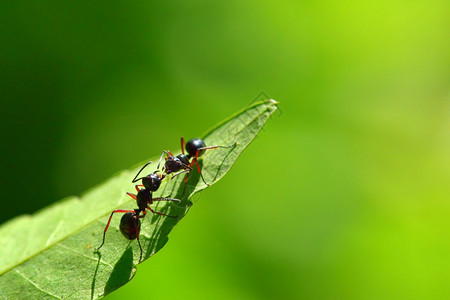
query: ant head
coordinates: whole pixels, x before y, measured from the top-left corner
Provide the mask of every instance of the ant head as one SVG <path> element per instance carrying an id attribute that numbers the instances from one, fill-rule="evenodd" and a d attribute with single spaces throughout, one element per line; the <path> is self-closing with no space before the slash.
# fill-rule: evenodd
<path id="1" fill-rule="evenodd" d="M 182 154 L 180 154 L 176 156 L 169 157 L 164 166 L 164 170 L 166 174 L 168 174 L 179 171 L 186 168 L 189 164 L 189 160 L 187 155 Z"/>
<path id="2" fill-rule="evenodd" d="M 137 204 L 140 211 L 142 211 L 146 210 L 147 206 L 147 204 L 151 204 L 152 202 L 152 192 L 148 189 L 142 189 L 138 191 L 136 198 Z"/>
<path id="3" fill-rule="evenodd" d="M 158 190 L 159 187 L 161 183 L 165 176 L 166 175 L 160 174 L 158 174 L 159 171 L 156 171 L 142 178 L 142 184 L 144 185 L 145 189 L 147 189 L 153 192 L 154 191 Z"/>
<path id="4" fill-rule="evenodd" d="M 206 145 L 201 139 L 195 138 L 190 140 L 186 143 L 186 144 L 185 148 L 190 157 L 195 157 L 197 150 L 201 148 L 206 147 Z M 200 150 L 198 156 L 199 157 L 204 154 L 205 150 Z"/>
<path id="5" fill-rule="evenodd" d="M 135 210 L 135 213 L 129 212 L 126 213 L 122 216 L 120 224 L 120 230 L 123 236 L 128 239 L 132 240 L 136 239 L 139 235 L 140 230 L 141 226 L 141 223 L 137 215 L 138 214 Z"/>

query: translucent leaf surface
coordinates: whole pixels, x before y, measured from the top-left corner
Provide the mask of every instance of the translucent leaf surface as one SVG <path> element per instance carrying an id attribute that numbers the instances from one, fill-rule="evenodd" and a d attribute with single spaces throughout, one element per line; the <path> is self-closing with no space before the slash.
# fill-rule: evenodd
<path id="1" fill-rule="evenodd" d="M 0 299 L 97 299 L 125 284 L 134 276 L 139 259 L 140 251 L 137 242 L 124 239 L 118 229 L 120 216 L 114 216 L 107 234 L 105 244 L 98 253 L 93 250 L 100 245 L 104 228 L 112 210 L 120 208 L 129 209 L 136 209 L 136 204 L 125 192 L 134 190 L 131 181 L 141 166 L 121 172 L 102 184 L 88 191 L 81 197 L 71 197 L 60 201 L 32 215 L 24 215 L 11 220 L 0 227 Z M 229 148 L 221 148 L 207 151 L 199 161 L 206 181 L 212 185 L 227 173 L 237 158 L 254 138 L 277 107 L 277 102 L 269 100 L 256 103 L 221 123 L 207 133 L 203 138 L 207 145 L 234 145 Z M 170 196 L 183 200 L 179 203 L 161 202 L 153 205 L 155 209 L 178 217 L 173 219 L 149 213 L 143 221 L 140 236 L 145 260 L 161 249 L 168 240 L 168 235 L 175 225 L 185 216 L 192 204 L 190 197 L 207 187 L 200 178 L 199 174 L 195 169 L 189 177 L 186 193 L 182 193 L 184 176 L 179 176 L 172 180 L 165 180 L 154 196 Z M 146 174 L 156 169 L 156 162 L 150 166 Z M 159 159 L 158 153 L 154 153 L 154 161 Z"/>

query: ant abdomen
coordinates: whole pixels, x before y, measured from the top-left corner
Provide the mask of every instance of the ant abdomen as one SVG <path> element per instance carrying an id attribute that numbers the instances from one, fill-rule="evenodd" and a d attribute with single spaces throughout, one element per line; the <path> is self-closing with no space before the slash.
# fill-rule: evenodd
<path id="1" fill-rule="evenodd" d="M 136 239 L 139 235 L 140 230 L 141 226 L 141 223 L 136 213 L 128 212 L 122 216 L 120 223 L 120 227 L 119 227 L 121 232 L 124 237 L 130 240 L 132 240 Z"/>
<path id="2" fill-rule="evenodd" d="M 197 138 L 193 138 L 187 142 L 185 148 L 190 157 L 195 157 L 198 150 L 198 154 L 197 157 L 198 157 L 202 156 L 205 152 L 205 149 L 200 149 L 206 147 L 206 145 L 203 141 L 203 140 Z"/>

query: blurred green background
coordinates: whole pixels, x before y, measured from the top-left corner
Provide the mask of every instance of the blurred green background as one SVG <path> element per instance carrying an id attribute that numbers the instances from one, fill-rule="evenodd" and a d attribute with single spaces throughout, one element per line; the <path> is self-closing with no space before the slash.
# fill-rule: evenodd
<path id="1" fill-rule="evenodd" d="M 450 187 L 450 41 L 449 1 L 348 1 L 303 2 L 243 1 L 150 1 L 4 1 L 0 6 L 2 25 L 0 40 L 1 162 L 1 221 L 37 210 L 68 195 L 78 194 L 110 177 L 113 173 L 159 154 L 162 149 L 179 149 L 179 136 L 198 137 L 213 125 L 252 102 L 262 91 L 279 101 L 282 112 L 276 114 L 224 179 L 200 195 L 201 199 L 170 235 L 170 241 L 161 252 L 139 266 L 137 275 L 129 284 L 110 295 L 107 299 L 176 298 L 217 299 L 448 299 L 450 295 Z"/>

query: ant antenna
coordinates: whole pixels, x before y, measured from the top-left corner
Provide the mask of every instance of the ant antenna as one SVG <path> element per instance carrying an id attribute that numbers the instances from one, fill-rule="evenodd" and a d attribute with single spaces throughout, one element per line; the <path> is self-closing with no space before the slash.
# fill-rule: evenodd
<path id="1" fill-rule="evenodd" d="M 143 170 L 144 169 L 150 164 L 153 162 L 151 161 L 150 161 L 146 163 L 139 171 L 136 175 L 134 179 L 133 178 L 132 183 L 134 183 L 140 180 L 141 179 L 143 178 L 136 179 Z"/>

